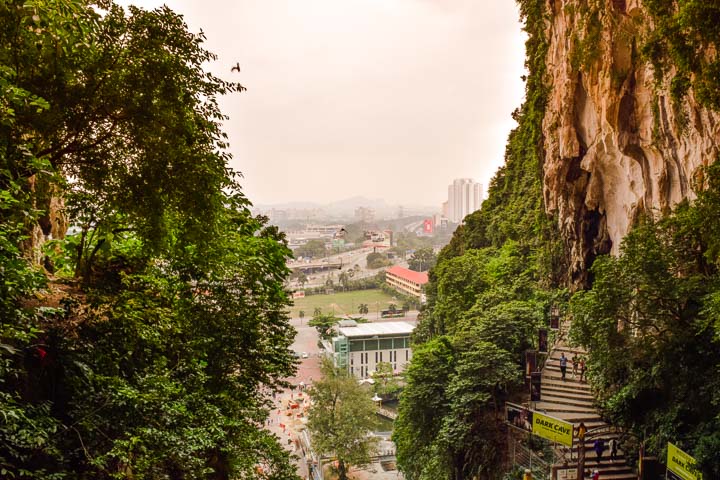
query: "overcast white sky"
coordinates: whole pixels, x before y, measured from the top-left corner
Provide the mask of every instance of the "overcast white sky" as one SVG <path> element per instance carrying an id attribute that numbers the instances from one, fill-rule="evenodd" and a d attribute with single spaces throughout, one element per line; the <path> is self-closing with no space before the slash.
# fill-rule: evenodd
<path id="1" fill-rule="evenodd" d="M 232 166 L 243 173 L 243 190 L 256 205 L 294 201 L 328 202 L 357 195 L 386 199 L 389 203 L 437 205 L 446 200 L 447 186 L 454 178 L 472 177 L 486 185 L 501 163 L 507 136 L 514 124 L 510 113 L 521 104 L 523 93 L 524 38 L 514 0 L 120 0 L 121 5 L 131 3 L 150 9 L 164 3 L 184 16 L 192 32 L 202 28 L 207 37 L 207 48 L 219 55 L 219 61 L 208 67 L 223 78 L 239 80 L 249 91 L 220 100 L 224 112 L 232 118 L 226 125 L 234 157 Z M 229 68 L 239 61 L 243 72 L 232 75 Z"/>

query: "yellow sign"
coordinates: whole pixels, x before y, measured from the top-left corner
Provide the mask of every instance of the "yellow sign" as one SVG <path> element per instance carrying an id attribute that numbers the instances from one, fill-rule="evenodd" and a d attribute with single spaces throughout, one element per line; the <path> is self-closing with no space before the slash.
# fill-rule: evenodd
<path id="1" fill-rule="evenodd" d="M 695 459 L 668 441 L 668 447 L 667 466 L 668 470 L 676 475 L 683 480 L 702 480 L 702 474 L 696 471 L 695 463 L 696 464 Z"/>
<path id="2" fill-rule="evenodd" d="M 571 423 L 552 417 L 544 415 L 534 410 L 533 415 L 533 434 L 567 446 L 572 447 L 573 435 L 573 427 Z"/>

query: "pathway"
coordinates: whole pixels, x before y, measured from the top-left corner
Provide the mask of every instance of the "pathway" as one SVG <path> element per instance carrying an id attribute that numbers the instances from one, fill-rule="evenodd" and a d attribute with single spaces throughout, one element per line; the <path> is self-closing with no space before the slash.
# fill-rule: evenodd
<path id="1" fill-rule="evenodd" d="M 541 401 L 535 403 L 535 409 L 545 412 L 549 415 L 573 423 L 576 427 L 580 422 L 584 422 L 589 431 L 585 441 L 585 469 L 590 471 L 599 470 L 601 480 L 636 480 L 637 476 L 625 460 L 624 453 L 619 449 L 615 460 L 611 462 L 608 443 L 611 437 L 618 438 L 618 434 L 613 432 L 614 428 L 603 421 L 594 405 L 594 400 L 590 385 L 586 382 L 573 377 L 570 359 L 576 354 L 587 357 L 587 352 L 577 347 L 571 347 L 561 340 L 553 350 L 550 357 L 543 370 L 542 381 Z M 605 450 L 599 462 L 593 449 L 593 444 L 596 438 L 602 438 L 605 442 Z M 561 352 L 568 358 L 568 370 L 564 382 L 562 378 L 559 363 Z M 574 446 L 572 450 L 573 463 L 577 461 L 578 447 Z M 603 433 L 592 436 L 592 430 L 602 428 Z"/>

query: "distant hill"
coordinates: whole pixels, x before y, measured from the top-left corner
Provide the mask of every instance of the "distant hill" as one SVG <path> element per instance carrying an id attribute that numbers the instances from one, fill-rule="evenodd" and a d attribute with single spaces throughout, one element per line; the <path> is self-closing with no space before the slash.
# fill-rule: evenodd
<path id="1" fill-rule="evenodd" d="M 299 210 L 316 209 L 321 210 L 327 217 L 340 217 L 348 219 L 352 219 L 355 211 L 358 207 L 365 207 L 374 209 L 376 218 L 395 218 L 399 211 L 400 205 L 393 205 L 380 198 L 369 198 L 361 196 L 354 196 L 348 198 L 323 204 L 314 202 L 300 201 L 294 202 L 287 202 L 275 204 L 256 204 L 254 209 L 265 212 L 273 209 L 280 210 Z M 402 205 L 404 213 L 403 216 L 414 215 L 431 215 L 437 211 L 436 207 L 429 206 L 407 205 Z"/>

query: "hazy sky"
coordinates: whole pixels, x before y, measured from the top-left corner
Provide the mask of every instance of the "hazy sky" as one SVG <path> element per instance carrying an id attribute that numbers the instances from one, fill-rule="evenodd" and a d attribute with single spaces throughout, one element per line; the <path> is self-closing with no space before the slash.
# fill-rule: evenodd
<path id="1" fill-rule="evenodd" d="M 523 89 L 524 38 L 514 0 L 165 0 L 123 0 L 149 9 L 165 3 L 184 16 L 191 30 L 206 32 L 207 48 L 219 55 L 219 60 L 208 68 L 225 79 L 239 80 L 249 91 L 221 99 L 222 110 L 232 118 L 225 127 L 230 137 L 233 166 L 244 174 L 243 189 L 256 205 L 292 201 L 331 201 L 357 195 L 385 199 L 391 203 L 437 205 L 446 200 L 447 186 L 454 178 L 472 177 L 486 185 L 502 161 L 507 134 L 515 124 L 509 115 L 521 104 Z M 234 75 L 229 68 L 239 61 L 243 72 Z"/>

